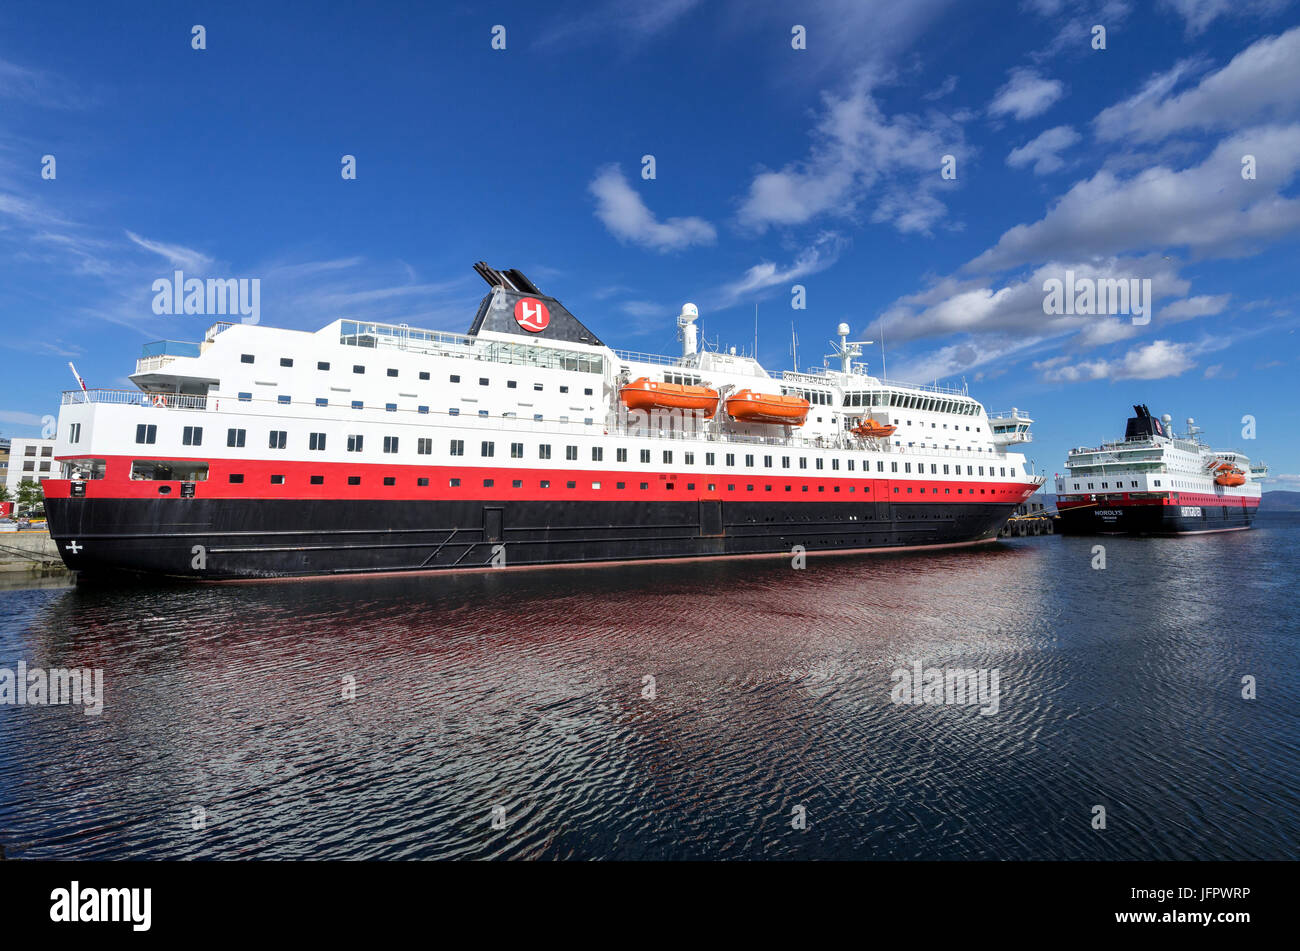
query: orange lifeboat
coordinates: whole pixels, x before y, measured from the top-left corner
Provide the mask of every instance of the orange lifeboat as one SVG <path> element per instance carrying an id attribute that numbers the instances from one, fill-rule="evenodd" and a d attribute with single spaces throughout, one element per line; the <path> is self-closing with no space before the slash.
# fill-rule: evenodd
<path id="1" fill-rule="evenodd" d="M 799 426 L 805 422 L 810 406 L 810 402 L 800 397 L 758 393 L 745 389 L 735 393 L 726 399 L 726 410 L 729 415 L 741 421 L 780 424 Z"/>
<path id="2" fill-rule="evenodd" d="M 869 418 L 864 418 L 860 423 L 852 428 L 851 432 L 860 437 L 869 438 L 883 438 L 892 435 L 896 430 L 896 426 L 877 422 Z"/>
<path id="3" fill-rule="evenodd" d="M 704 387 L 653 381 L 644 376 L 620 388 L 620 398 L 629 409 L 636 410 L 669 409 L 691 411 L 703 411 L 704 418 L 712 418 L 716 410 L 719 395 L 717 391 Z"/>
<path id="4" fill-rule="evenodd" d="M 1218 473 L 1215 477 L 1215 482 L 1220 485 L 1227 486 L 1239 486 L 1244 484 L 1246 480 L 1244 472 L 1237 467 L 1228 465 L 1219 467 Z"/>

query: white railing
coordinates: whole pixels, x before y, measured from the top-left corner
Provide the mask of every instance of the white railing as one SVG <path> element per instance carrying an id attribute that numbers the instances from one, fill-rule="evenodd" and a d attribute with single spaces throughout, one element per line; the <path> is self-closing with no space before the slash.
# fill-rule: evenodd
<path id="1" fill-rule="evenodd" d="M 990 421 L 1005 419 L 1006 420 L 1014 420 L 1022 422 L 1034 422 L 1029 415 L 1017 409 L 1006 411 L 997 411 L 999 412 L 988 411 L 986 414 Z"/>
<path id="2" fill-rule="evenodd" d="M 631 362 L 678 367 L 682 366 L 682 360 L 676 357 L 625 350 L 616 349 L 612 351 L 618 359 Z M 695 369 L 688 366 L 687 369 Z"/>
<path id="3" fill-rule="evenodd" d="M 149 372 L 160 369 L 176 359 L 176 355 L 165 354 L 161 355 L 142 358 L 137 359 L 135 373 L 140 373 Z"/>
<path id="4" fill-rule="evenodd" d="M 498 363 L 604 374 L 604 359 L 601 354 L 511 341 L 491 340 L 449 332 L 422 330 L 354 321 L 343 321 L 340 330 L 340 343 L 367 349 L 394 349 L 408 352 Z"/>
<path id="5" fill-rule="evenodd" d="M 149 393 L 137 390 L 93 389 L 85 391 L 77 390 L 63 391 L 61 405 L 100 403 L 123 405 L 133 405 L 141 407 L 198 410 L 206 409 L 208 397 L 201 395 L 166 393 Z"/>

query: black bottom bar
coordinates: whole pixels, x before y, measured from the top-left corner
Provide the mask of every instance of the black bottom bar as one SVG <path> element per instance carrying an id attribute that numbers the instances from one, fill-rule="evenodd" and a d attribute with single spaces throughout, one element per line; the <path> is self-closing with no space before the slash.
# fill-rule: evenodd
<path id="1" fill-rule="evenodd" d="M 1059 529 L 1063 534 L 1082 535 L 1104 534 L 1169 535 L 1248 529 L 1253 523 L 1257 509 L 1237 506 L 1204 506 L 1099 504 L 1095 506 L 1061 509 Z"/>
<path id="2" fill-rule="evenodd" d="M 69 568 L 88 574 L 125 571 L 203 580 L 270 578 L 366 572 L 522 566 L 611 561 L 752 555 L 791 552 L 797 544 L 809 552 L 946 546 L 994 539 L 1014 507 L 1010 504 L 782 502 L 648 502 L 322 501 L 163 499 L 138 500 L 68 499 L 46 502 L 50 529 Z"/>

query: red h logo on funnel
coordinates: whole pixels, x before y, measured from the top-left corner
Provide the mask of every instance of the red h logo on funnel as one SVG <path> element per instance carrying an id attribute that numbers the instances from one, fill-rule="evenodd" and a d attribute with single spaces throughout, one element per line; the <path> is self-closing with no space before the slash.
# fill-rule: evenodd
<path id="1" fill-rule="evenodd" d="M 514 310 L 514 317 L 517 323 L 524 329 L 533 333 L 538 333 L 546 329 L 549 324 L 550 316 L 547 307 L 541 302 L 532 298 L 522 298 L 516 304 Z"/>

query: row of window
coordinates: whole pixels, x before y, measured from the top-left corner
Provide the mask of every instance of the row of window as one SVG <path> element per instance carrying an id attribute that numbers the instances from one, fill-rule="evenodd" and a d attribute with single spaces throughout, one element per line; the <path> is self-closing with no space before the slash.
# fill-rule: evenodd
<path id="1" fill-rule="evenodd" d="M 280 357 L 279 366 L 290 368 L 294 366 L 294 359 L 289 357 Z M 255 354 L 241 354 L 241 363 L 248 364 L 255 364 Z M 317 370 L 328 371 L 332 368 L 330 361 L 317 361 Z M 354 374 L 366 374 L 366 367 L 362 365 L 353 365 L 352 370 Z M 431 377 L 430 371 L 418 371 L 418 378 L 422 381 L 428 381 Z M 399 371 L 395 368 L 387 368 L 386 375 L 390 378 L 399 378 Z M 459 374 L 450 374 L 448 382 L 455 383 L 462 382 Z M 479 385 L 486 386 L 490 385 L 490 378 L 483 377 L 478 379 Z M 517 380 L 507 380 L 507 388 L 517 388 Z M 569 393 L 569 385 L 561 385 L 558 391 L 562 393 Z M 534 383 L 534 391 L 543 391 L 544 387 L 542 383 Z M 593 389 L 588 387 L 584 389 L 584 395 L 593 395 Z M 322 405 L 318 399 L 318 405 Z"/>
<path id="2" fill-rule="evenodd" d="M 241 473 L 230 473 L 227 480 L 233 484 L 245 484 L 245 476 Z M 286 477 L 280 473 L 268 476 L 270 484 L 279 485 L 286 484 Z M 346 476 L 348 486 L 358 486 L 362 484 L 362 475 Z M 326 481 L 324 475 L 310 475 L 309 479 L 310 485 L 323 485 Z M 450 488 L 462 487 L 462 478 L 452 477 L 447 480 Z M 419 487 L 427 487 L 430 483 L 429 477 L 416 477 L 415 484 Z M 976 494 L 976 488 L 957 488 L 955 495 Z M 538 487 L 544 489 L 553 487 L 551 480 L 541 479 L 537 481 Z M 396 486 L 396 477 L 382 477 L 383 486 Z M 524 488 L 524 479 L 515 479 L 511 481 L 511 488 L 518 489 Z M 494 488 L 496 479 L 486 478 L 481 481 L 484 488 Z M 661 487 L 668 491 L 676 490 L 676 482 L 663 482 Z M 565 480 L 565 489 L 577 489 L 577 480 Z M 761 486 L 762 491 L 771 492 L 780 487 L 769 483 Z M 627 490 L 627 482 L 619 481 L 614 484 L 615 490 Z M 684 489 L 689 492 L 697 490 L 696 482 L 687 482 Z M 594 490 L 602 489 L 602 481 L 592 481 L 589 486 Z M 650 490 L 651 482 L 639 482 L 639 490 Z M 928 494 L 939 496 L 941 490 L 937 487 L 930 487 Z M 752 492 L 759 488 L 752 484 L 746 484 L 743 491 Z M 799 485 L 800 492 L 810 493 L 810 485 Z M 737 491 L 737 484 L 726 484 L 726 491 Z M 927 487 L 916 487 L 916 494 L 927 494 Z M 716 484 L 710 483 L 705 485 L 708 492 L 716 491 Z M 783 487 L 785 492 L 793 492 L 795 487 L 786 483 Z M 851 494 L 856 493 L 857 486 L 849 485 L 846 490 Z M 842 487 L 836 484 L 832 489 L 832 493 L 841 493 Z M 826 493 L 826 486 L 820 485 L 816 487 L 818 493 Z M 943 488 L 942 494 L 949 495 L 954 494 L 951 488 Z M 863 486 L 863 494 L 871 494 L 870 486 Z M 893 487 L 893 494 L 904 494 L 899 487 Z M 905 494 L 914 494 L 914 487 L 906 487 Z M 978 494 L 988 494 L 989 490 L 980 488 Z"/>
<path id="3" fill-rule="evenodd" d="M 987 476 L 1016 477 L 1016 467 L 1001 467 L 966 465 L 966 476 Z M 138 424 L 136 444 L 156 444 L 157 428 L 156 424 Z M 203 437 L 203 426 L 185 426 L 181 442 L 186 446 L 201 446 Z M 226 447 L 241 448 L 246 446 L 247 429 L 228 428 Z M 287 448 L 287 430 L 269 430 L 268 449 L 283 449 Z M 309 436 L 309 451 L 324 451 L 327 447 L 326 433 L 312 432 Z M 347 452 L 363 452 L 364 435 L 347 435 Z M 903 474 L 926 474 L 926 463 L 901 462 Z M 383 452 L 389 454 L 399 453 L 399 436 L 384 436 Z M 416 439 L 417 454 L 432 455 L 432 438 L 420 437 Z M 464 439 L 450 439 L 449 455 L 465 456 Z M 495 457 L 495 441 L 485 440 L 480 443 L 480 457 Z M 521 442 L 511 442 L 510 458 L 524 458 L 524 446 Z M 538 444 L 538 459 L 552 459 L 552 444 Z M 942 464 L 942 475 L 962 475 L 962 465 Z M 578 460 L 579 446 L 566 444 L 564 458 L 569 461 Z M 660 463 L 674 465 L 675 450 L 661 450 Z M 590 449 L 592 462 L 604 461 L 604 447 L 595 446 Z M 652 464 L 652 449 L 639 449 L 639 463 Z M 617 447 L 616 462 L 627 463 L 629 451 L 626 447 Z M 682 453 L 684 465 L 696 465 L 696 452 L 686 451 Z M 703 465 L 711 467 L 716 464 L 716 452 L 705 452 Z M 725 453 L 725 467 L 736 467 L 736 453 Z M 755 454 L 744 454 L 745 468 L 756 468 Z M 773 468 L 775 456 L 763 455 L 763 468 Z M 929 462 L 929 474 L 940 475 L 940 464 Z M 781 456 L 781 468 L 790 469 L 792 456 Z M 857 459 L 845 459 L 847 471 L 855 471 Z M 890 461 L 890 473 L 900 473 L 900 461 Z M 831 458 L 831 471 L 840 471 L 840 458 Z M 798 469 L 808 469 L 808 458 L 798 458 Z M 813 459 L 817 471 L 824 468 L 824 457 Z M 885 472 L 885 460 L 876 460 L 876 472 Z M 863 459 L 863 471 L 869 471 L 869 461 Z"/>
<path id="4" fill-rule="evenodd" d="M 241 402 L 249 402 L 253 400 L 252 391 L 239 391 L 236 398 Z M 279 404 L 287 405 L 292 403 L 292 398 L 288 395 L 281 394 L 276 397 Z M 366 408 L 362 400 L 351 400 L 350 405 L 353 410 L 362 410 Z M 326 407 L 330 405 L 328 398 L 317 398 L 314 403 L 318 407 Z M 398 412 L 398 403 L 385 403 L 384 409 L 388 412 Z M 420 414 L 427 414 L 431 411 L 429 405 L 418 405 L 416 411 Z M 450 407 L 447 411 L 448 416 L 460 416 L 460 407 Z M 509 411 L 501 413 L 503 418 L 517 418 L 517 413 Z M 571 421 L 569 415 L 558 416 L 558 422 L 567 424 Z M 545 416 L 539 412 L 532 415 L 533 421 L 543 421 Z M 489 410 L 481 409 L 477 411 L 479 417 L 490 417 Z M 594 417 L 585 417 L 584 425 L 593 425 Z"/>
<path id="5" fill-rule="evenodd" d="M 979 415 L 979 404 L 967 401 L 929 397 L 893 392 L 854 392 L 845 394 L 843 405 L 853 407 L 882 407 L 889 406 L 963 415 Z"/>
<path id="6" fill-rule="evenodd" d="M 1123 489 L 1124 485 L 1122 481 L 1116 481 L 1114 485 L 1114 489 Z M 1108 489 L 1112 487 L 1109 482 L 1101 482 L 1101 489 Z M 1130 488 L 1136 488 L 1140 487 L 1138 481 L 1130 481 Z M 1161 487 L 1161 480 L 1153 480 L 1153 487 Z M 1089 490 L 1094 489 L 1095 485 L 1092 481 L 1085 484 Z M 1080 483 L 1075 482 L 1072 487 L 1076 490 L 1080 490 Z"/>

